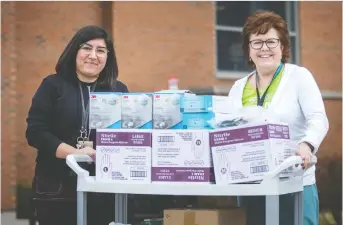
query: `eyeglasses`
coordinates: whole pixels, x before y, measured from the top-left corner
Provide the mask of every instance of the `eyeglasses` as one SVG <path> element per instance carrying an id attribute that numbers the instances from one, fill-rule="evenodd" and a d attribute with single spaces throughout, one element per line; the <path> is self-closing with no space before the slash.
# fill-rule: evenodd
<path id="1" fill-rule="evenodd" d="M 280 40 L 276 38 L 270 38 L 265 41 L 261 40 L 253 40 L 249 42 L 250 45 L 252 49 L 259 50 L 263 47 L 264 43 L 266 43 L 266 46 L 270 49 L 276 48 L 279 44 Z"/>
<path id="2" fill-rule="evenodd" d="M 99 47 L 95 49 L 95 52 L 98 57 L 102 57 L 106 56 L 109 51 L 107 48 L 101 47 Z M 93 50 L 93 46 L 90 45 L 86 43 L 80 45 L 80 51 L 81 49 L 84 53 L 88 54 L 91 54 Z"/>

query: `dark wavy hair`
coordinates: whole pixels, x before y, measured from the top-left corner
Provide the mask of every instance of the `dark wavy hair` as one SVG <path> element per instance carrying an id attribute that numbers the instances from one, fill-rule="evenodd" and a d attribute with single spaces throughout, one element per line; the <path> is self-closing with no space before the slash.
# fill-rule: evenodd
<path id="1" fill-rule="evenodd" d="M 82 44 L 90 40 L 102 38 L 105 41 L 107 49 L 109 50 L 107 60 L 104 69 L 100 73 L 97 82 L 97 88 L 104 89 L 115 90 L 116 86 L 116 82 L 118 77 L 118 68 L 113 43 L 108 34 L 103 28 L 96 26 L 86 26 L 77 31 L 65 48 L 58 61 L 55 68 L 56 72 L 61 75 L 73 79 L 77 80 L 76 69 L 76 56 L 79 49 Z"/>

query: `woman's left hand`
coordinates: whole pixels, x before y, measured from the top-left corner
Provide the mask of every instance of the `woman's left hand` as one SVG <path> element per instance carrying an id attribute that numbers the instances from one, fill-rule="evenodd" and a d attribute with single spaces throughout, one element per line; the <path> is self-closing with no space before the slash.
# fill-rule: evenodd
<path id="1" fill-rule="evenodd" d="M 312 155 L 311 148 L 305 143 L 300 143 L 296 152 L 296 154 L 300 156 L 301 157 L 303 161 L 302 165 L 303 169 L 307 168 L 309 165 L 311 161 Z M 296 166 L 298 166 L 297 164 Z"/>

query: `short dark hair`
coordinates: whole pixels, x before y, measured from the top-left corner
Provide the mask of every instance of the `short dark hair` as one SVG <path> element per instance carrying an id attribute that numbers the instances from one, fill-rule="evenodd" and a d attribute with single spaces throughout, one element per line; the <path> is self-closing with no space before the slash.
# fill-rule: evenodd
<path id="1" fill-rule="evenodd" d="M 267 11 L 259 11 L 248 17 L 245 24 L 243 28 L 243 50 L 247 61 L 250 66 L 254 66 L 253 62 L 249 60 L 249 46 L 250 36 L 253 34 L 266 34 L 272 27 L 276 30 L 281 43 L 283 47 L 282 53 L 282 57 L 281 61 L 284 63 L 288 62 L 291 56 L 290 49 L 290 39 L 287 24 L 283 18 L 279 15 L 273 12 Z"/>
<path id="2" fill-rule="evenodd" d="M 65 48 L 58 61 L 56 65 L 55 69 L 57 73 L 63 76 L 67 76 L 75 79 L 77 78 L 76 73 L 76 59 L 77 53 L 80 48 L 81 44 L 82 44 L 90 40 L 102 38 L 105 41 L 107 49 L 109 50 L 107 60 L 104 69 L 100 72 L 99 77 L 97 81 L 97 87 L 104 89 L 115 90 L 117 78 L 118 78 L 118 69 L 116 57 L 114 49 L 113 42 L 106 31 L 102 28 L 97 26 L 89 25 L 91 26 L 86 26 L 77 31 Z"/>

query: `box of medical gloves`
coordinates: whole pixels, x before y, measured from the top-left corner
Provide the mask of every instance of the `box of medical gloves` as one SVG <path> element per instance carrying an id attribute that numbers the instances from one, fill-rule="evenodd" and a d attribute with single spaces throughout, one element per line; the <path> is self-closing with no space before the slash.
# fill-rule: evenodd
<path id="1" fill-rule="evenodd" d="M 290 140 L 289 127 L 285 124 L 258 123 L 258 124 L 243 125 L 235 127 L 217 130 L 210 132 L 210 143 L 213 160 L 215 176 L 217 184 L 224 184 L 248 182 L 260 181 L 266 173 L 274 169 L 286 158 L 295 154 L 295 143 Z M 287 177 L 292 172 L 292 168 L 289 168 L 284 171 L 280 177 Z"/>
<path id="2" fill-rule="evenodd" d="M 105 92 L 90 92 L 89 109 L 89 129 L 114 128 L 121 128 L 121 93 Z"/>
<path id="3" fill-rule="evenodd" d="M 122 95 L 122 128 L 129 129 L 152 129 L 152 93 L 126 93 Z"/>
<path id="4" fill-rule="evenodd" d="M 182 129 L 213 129 L 210 121 L 214 118 L 216 113 L 228 113 L 228 96 L 202 95 L 185 95 L 181 97 Z"/>
<path id="5" fill-rule="evenodd" d="M 151 131 L 134 129 L 98 129 L 96 133 L 96 180 L 111 180 L 120 183 L 151 183 Z"/>
<path id="6" fill-rule="evenodd" d="M 205 130 L 152 130 L 152 182 L 179 182 L 202 183 L 210 183 L 214 181 L 213 169 L 211 155 L 209 147 L 209 133 Z"/>

